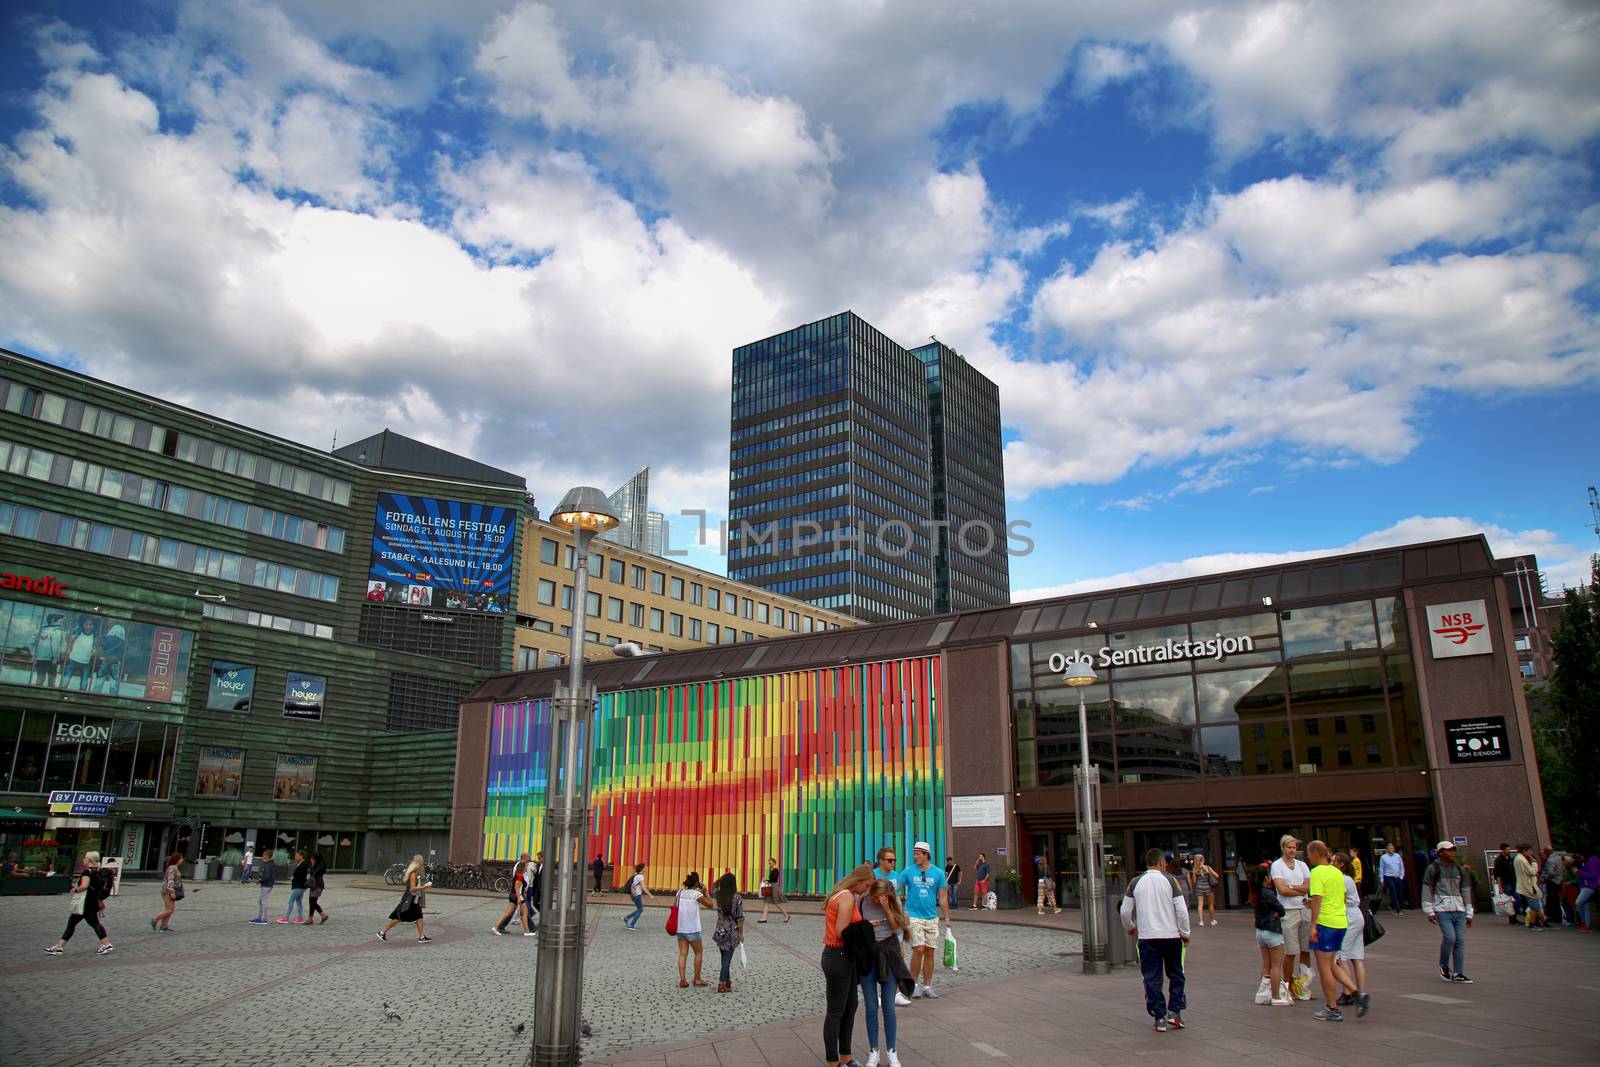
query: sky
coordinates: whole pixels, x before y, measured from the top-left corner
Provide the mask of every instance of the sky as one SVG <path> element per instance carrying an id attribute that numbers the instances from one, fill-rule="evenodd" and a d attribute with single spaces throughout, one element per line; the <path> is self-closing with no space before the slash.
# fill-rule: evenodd
<path id="1" fill-rule="evenodd" d="M 1588 4 L 1462 0 L 1327 3 L 761 2 L 566 3 L 396 0 L 156 3 L 8 3 L 0 46 L 0 345 L 322 448 L 388 427 L 522 474 L 546 509 L 572 484 L 614 487 L 648 463 L 656 509 L 708 511 L 713 537 L 678 518 L 672 541 L 694 564 L 721 571 L 714 525 L 725 515 L 731 348 L 849 308 L 907 347 L 937 335 L 1000 387 L 1010 519 L 1030 522 L 1034 550 L 1011 560 L 1015 599 L 1482 531 L 1498 554 L 1536 551 L 1552 588 L 1587 578 L 1600 387 L 1600 9 Z"/>

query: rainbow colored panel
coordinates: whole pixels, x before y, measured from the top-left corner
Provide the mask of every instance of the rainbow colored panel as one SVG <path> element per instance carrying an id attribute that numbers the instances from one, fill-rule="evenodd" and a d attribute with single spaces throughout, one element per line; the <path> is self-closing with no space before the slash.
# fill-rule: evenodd
<path id="1" fill-rule="evenodd" d="M 624 885 L 635 863 L 647 863 L 651 888 L 676 886 L 690 870 L 713 876 L 732 869 L 743 888 L 759 885 L 771 856 L 779 859 L 787 892 L 823 894 L 844 872 L 889 844 L 907 861 L 913 841 L 928 840 L 938 862 L 944 855 L 946 837 L 939 658 L 924 657 L 602 694 L 594 730 L 593 809 L 586 858 L 601 854 L 615 867 L 614 884 Z M 497 704 L 492 710 L 484 858 L 503 861 L 541 850 L 551 731 L 550 701 Z"/>

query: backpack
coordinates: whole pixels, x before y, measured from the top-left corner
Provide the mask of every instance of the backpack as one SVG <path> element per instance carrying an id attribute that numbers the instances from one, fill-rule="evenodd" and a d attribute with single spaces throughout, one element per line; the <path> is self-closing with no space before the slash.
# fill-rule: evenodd
<path id="1" fill-rule="evenodd" d="M 115 885 L 116 875 L 114 870 L 102 867 L 95 870 L 92 883 L 96 890 L 96 895 L 102 898 L 111 896 Z"/>

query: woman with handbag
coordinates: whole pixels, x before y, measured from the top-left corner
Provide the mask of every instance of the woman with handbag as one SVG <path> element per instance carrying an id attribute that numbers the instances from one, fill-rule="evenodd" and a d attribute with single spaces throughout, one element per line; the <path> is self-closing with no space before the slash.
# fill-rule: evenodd
<path id="1" fill-rule="evenodd" d="M 71 891 L 71 908 L 64 933 L 56 943 L 45 950 L 47 954 L 58 956 L 63 955 L 65 943 L 70 940 L 78 924 L 84 921 L 94 930 L 100 940 L 96 955 L 106 955 L 114 951 L 100 917 L 111 888 L 110 872 L 101 870 L 99 852 L 89 851 L 84 854 L 84 866 L 75 879 Z"/>
<path id="2" fill-rule="evenodd" d="M 716 903 L 704 895 L 697 872 L 689 872 L 683 883 L 683 887 L 676 894 L 675 905 L 669 917 L 669 932 L 677 941 L 679 988 L 686 988 L 691 984 L 686 975 L 687 957 L 692 946 L 694 958 L 693 985 L 703 987 L 709 984 L 701 979 L 703 952 L 700 906 L 715 907 Z"/>
<path id="3" fill-rule="evenodd" d="M 776 858 L 769 858 L 769 869 L 766 880 L 761 883 L 761 894 L 763 902 L 762 914 L 758 922 L 767 923 L 769 906 L 776 906 L 784 918 L 785 924 L 792 918 L 785 908 L 786 898 L 782 891 L 781 871 Z"/>
<path id="4" fill-rule="evenodd" d="M 1339 1006 L 1358 1005 L 1358 1017 L 1366 1016 L 1370 1006 L 1370 998 L 1366 992 L 1365 947 L 1365 928 L 1366 918 L 1361 906 L 1359 890 L 1354 875 L 1354 867 L 1347 853 L 1340 851 L 1333 854 L 1332 863 L 1344 876 L 1347 927 L 1336 957 L 1336 961 L 1345 963 L 1356 985 L 1356 993 L 1342 993 L 1338 999 Z"/>
<path id="5" fill-rule="evenodd" d="M 1203 854 L 1196 854 L 1192 871 L 1193 877 L 1193 891 L 1198 911 L 1198 924 L 1202 926 L 1206 925 L 1205 913 L 1207 904 L 1210 905 L 1211 918 L 1210 925 L 1217 925 L 1215 898 L 1216 887 L 1221 883 L 1221 876 L 1216 869 L 1208 865 Z"/>
<path id="6" fill-rule="evenodd" d="M 826 902 L 821 969 L 825 983 L 826 1010 L 823 1031 L 824 1055 L 828 1067 L 840 1067 L 842 1060 L 846 1067 L 859 1067 L 851 1054 L 852 1035 L 859 998 L 859 973 L 855 962 L 845 947 L 845 932 L 852 924 L 862 920 L 858 897 L 867 891 L 874 879 L 871 864 L 862 864 L 845 875 L 832 889 Z"/>
<path id="7" fill-rule="evenodd" d="M 744 941 L 744 913 L 741 897 L 737 891 L 736 877 L 730 872 L 725 874 L 717 881 L 716 892 L 717 923 L 713 935 L 713 941 L 718 947 L 721 958 L 721 970 L 717 992 L 731 992 L 731 964 L 733 953 Z"/>
<path id="8" fill-rule="evenodd" d="M 172 853 L 167 859 L 161 890 L 161 897 L 164 908 L 149 920 L 152 931 L 170 932 L 169 921 L 175 910 L 176 901 L 182 899 L 185 893 L 179 866 L 183 858 L 181 853 Z"/>
<path id="9" fill-rule="evenodd" d="M 405 889 L 398 905 L 390 914 L 389 921 L 375 936 L 378 941 L 388 942 L 388 932 L 401 922 L 416 923 L 419 944 L 431 943 L 431 939 L 426 936 L 423 913 L 426 889 L 431 888 L 431 882 L 427 882 L 424 877 L 425 863 L 423 856 L 418 854 L 413 857 L 404 874 Z"/>

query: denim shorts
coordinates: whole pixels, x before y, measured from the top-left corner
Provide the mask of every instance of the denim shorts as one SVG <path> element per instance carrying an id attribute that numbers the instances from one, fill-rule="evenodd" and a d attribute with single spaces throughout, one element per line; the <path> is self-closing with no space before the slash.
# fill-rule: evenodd
<path id="1" fill-rule="evenodd" d="M 698 942 L 702 940 L 702 934 L 698 931 L 685 933 L 686 932 L 677 932 L 676 937 L 681 940 L 689 942 Z"/>
<path id="2" fill-rule="evenodd" d="M 1282 933 L 1258 929 L 1254 933 L 1257 947 L 1270 949 L 1281 947 L 1285 944 L 1285 939 Z"/>

